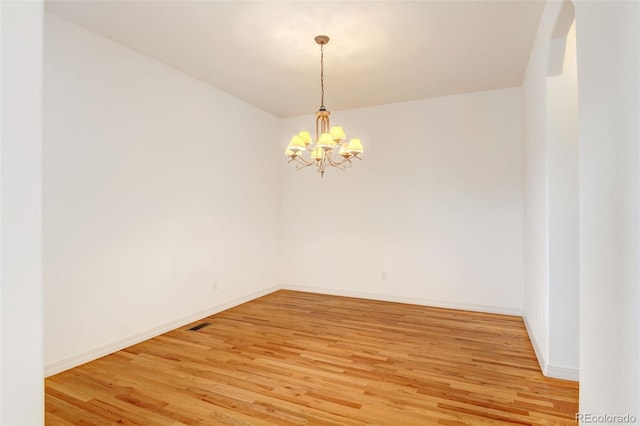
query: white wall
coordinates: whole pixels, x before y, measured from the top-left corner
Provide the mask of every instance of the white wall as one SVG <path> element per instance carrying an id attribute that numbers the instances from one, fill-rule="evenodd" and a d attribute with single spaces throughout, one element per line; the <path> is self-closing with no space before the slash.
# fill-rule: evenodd
<path id="1" fill-rule="evenodd" d="M 48 13 L 45 18 L 44 111 L 44 278 L 45 367 L 48 374 L 65 369 L 266 292 L 278 285 L 280 204 L 278 119 L 192 78 Z"/>
<path id="2" fill-rule="evenodd" d="M 524 296 L 525 304 L 524 317 L 543 371 L 546 363 L 542 360 L 548 358 L 549 345 L 548 326 L 548 251 L 547 180 L 546 133 L 545 127 L 546 115 L 546 86 L 548 46 L 556 17 L 560 10 L 560 3 L 547 3 L 543 13 L 523 81 L 522 91 L 523 95 L 524 161 Z"/>
<path id="3" fill-rule="evenodd" d="M 577 84 L 575 25 L 563 35 L 552 40 L 551 53 L 557 47 L 556 59 L 564 63 L 560 74 L 547 76 L 547 94 L 546 129 L 548 168 L 548 216 L 549 278 L 549 364 L 546 372 L 553 376 L 578 380 L 579 353 L 579 170 Z"/>
<path id="4" fill-rule="evenodd" d="M 622 2 L 602 2 L 578 1 L 576 5 L 580 157 L 580 254 L 581 258 L 580 339 L 580 411 L 586 413 L 617 415 L 632 414 L 640 419 L 640 130 L 640 3 L 632 1 Z"/>
<path id="5" fill-rule="evenodd" d="M 0 424 L 13 426 L 42 424 L 44 420 L 42 346 L 42 268 L 41 264 L 42 234 L 42 180 L 41 163 L 42 141 L 42 27 L 43 3 L 39 1 L 23 2 L 1 1 L 0 8 L 1 65 L 0 70 L 0 126 L 1 132 L 0 159 L 0 410 Z"/>
<path id="6" fill-rule="evenodd" d="M 576 62 L 565 55 L 567 48 L 575 50 L 574 38 L 568 34 L 573 17 L 572 3 L 548 2 L 543 13 L 523 82 L 523 105 L 525 152 L 524 240 L 525 320 L 543 373 L 549 376 L 577 380 L 579 363 L 579 325 L 578 164 L 576 72 L 569 62 Z"/>
<path id="7" fill-rule="evenodd" d="M 361 137 L 365 146 L 364 161 L 358 162 L 348 171 L 328 170 L 323 178 L 310 168 L 298 172 L 289 164 L 283 176 L 283 262 L 282 281 L 287 287 L 416 303 L 520 314 L 523 308 L 522 229 L 522 156 L 521 93 L 519 88 L 514 88 L 345 111 L 332 112 L 332 124 L 343 124 L 348 137 Z M 283 119 L 281 142 L 283 150 L 290 137 L 302 129 L 312 130 L 313 116 Z"/>

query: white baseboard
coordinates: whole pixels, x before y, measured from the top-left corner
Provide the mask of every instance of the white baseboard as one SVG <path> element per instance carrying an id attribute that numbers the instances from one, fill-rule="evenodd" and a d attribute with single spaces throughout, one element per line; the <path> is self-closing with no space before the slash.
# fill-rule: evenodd
<path id="1" fill-rule="evenodd" d="M 45 378 L 61 372 L 78 366 L 123 349 L 175 329 L 247 302 L 271 293 L 280 289 L 280 286 L 274 286 L 222 304 L 194 313 L 190 315 L 133 335 L 127 337 L 111 343 L 70 357 L 44 366 Z"/>
<path id="2" fill-rule="evenodd" d="M 551 365 L 547 365 L 546 369 L 543 370 L 543 374 L 548 377 L 553 378 L 568 380 L 578 382 L 579 380 L 579 369 L 575 368 L 564 367 Z"/>
<path id="3" fill-rule="evenodd" d="M 541 371 L 544 373 L 546 365 L 546 361 L 542 351 L 539 346 L 532 331 L 532 329 L 526 317 L 523 314 L 523 321 L 530 341 L 532 345 Z"/>
<path id="4" fill-rule="evenodd" d="M 524 310 L 505 307 L 468 304 L 459 304 L 433 300 L 413 298 L 390 295 L 362 292 L 347 291 L 343 290 L 301 286 L 282 284 L 281 289 L 341 296 L 366 299 L 391 302 L 417 305 L 460 310 L 516 316 L 522 317 Z"/>
<path id="5" fill-rule="evenodd" d="M 542 373 L 542 374 L 547 377 L 575 381 L 579 381 L 579 369 L 552 365 L 547 362 L 537 342 L 526 317 L 527 316 L 523 316 L 524 324 L 530 340 L 534 349 L 535 354 Z"/>

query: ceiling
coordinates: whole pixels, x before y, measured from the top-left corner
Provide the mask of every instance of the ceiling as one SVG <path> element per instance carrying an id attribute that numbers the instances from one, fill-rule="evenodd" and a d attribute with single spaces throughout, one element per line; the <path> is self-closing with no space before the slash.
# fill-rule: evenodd
<path id="1" fill-rule="evenodd" d="M 340 110 L 471 92 L 520 86 L 544 5 L 543 1 L 519 0 L 485 1 L 328 1 L 148 1 L 130 0 L 108 1 L 68 1 L 50 0 L 45 3 L 47 11 L 129 47 L 274 114 L 281 117 L 310 114 L 320 106 L 320 50 L 313 37 L 325 33 L 332 39 L 325 48 L 325 106 L 331 110 Z"/>

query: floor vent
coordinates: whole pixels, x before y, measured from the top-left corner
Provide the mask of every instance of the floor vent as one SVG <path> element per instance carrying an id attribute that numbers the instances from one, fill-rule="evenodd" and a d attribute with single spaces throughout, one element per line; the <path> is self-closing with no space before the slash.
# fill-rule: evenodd
<path id="1" fill-rule="evenodd" d="M 210 323 L 206 322 L 204 322 L 188 329 L 188 331 L 196 331 L 201 329 L 210 325 Z"/>

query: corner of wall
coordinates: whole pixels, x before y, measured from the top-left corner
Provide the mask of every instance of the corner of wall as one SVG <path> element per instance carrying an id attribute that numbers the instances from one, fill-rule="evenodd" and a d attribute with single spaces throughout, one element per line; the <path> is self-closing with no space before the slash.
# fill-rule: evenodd
<path id="1" fill-rule="evenodd" d="M 544 376 L 552 378 L 575 381 L 579 381 L 579 369 L 553 365 L 548 363 L 536 339 L 525 313 L 523 316 L 523 320 L 528 335 L 531 342 L 541 371 Z"/>

